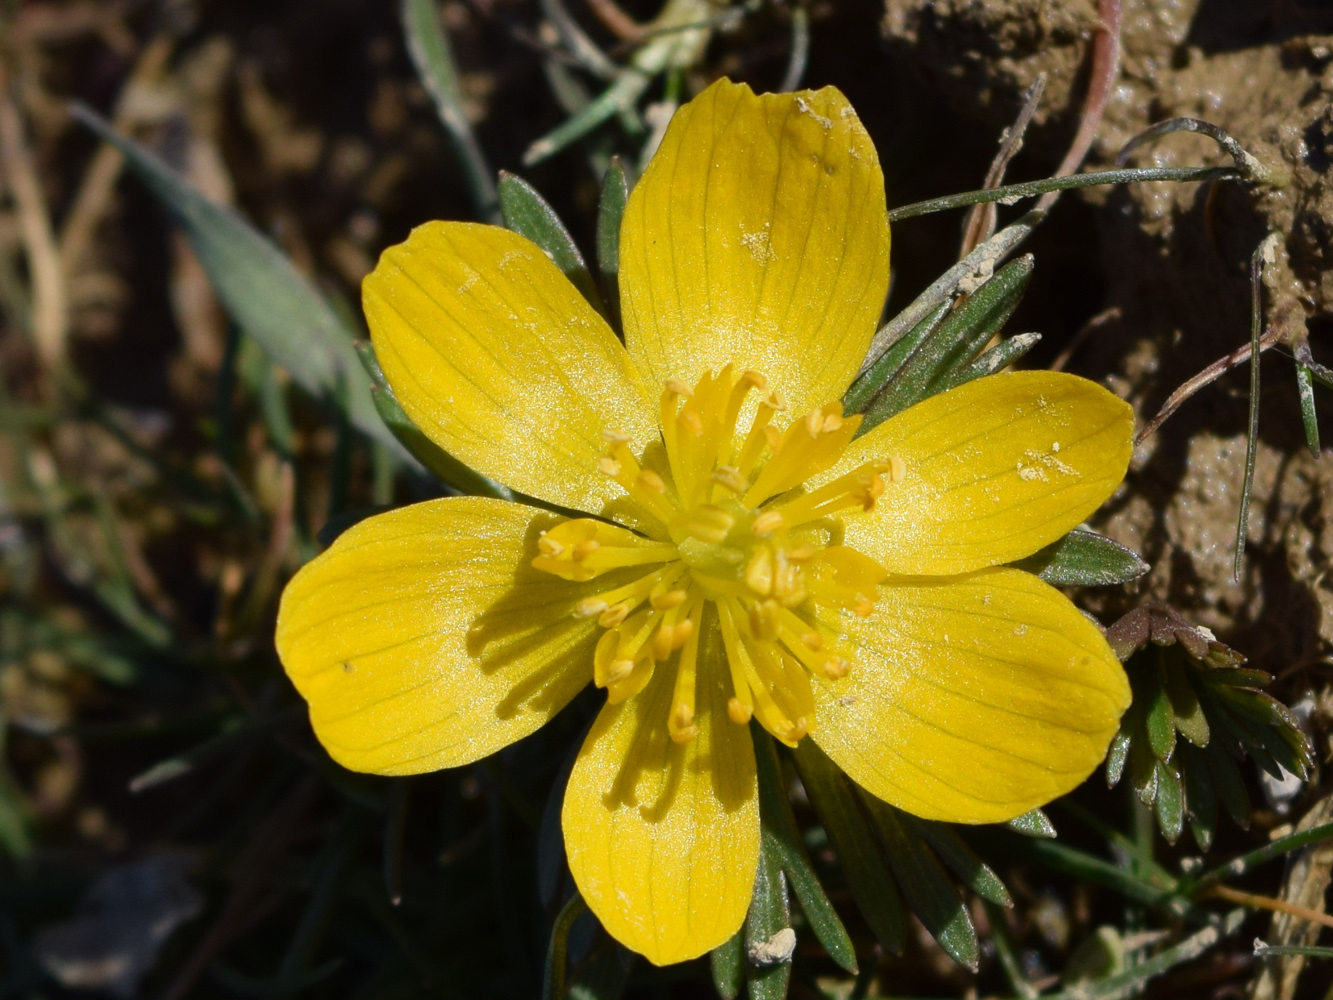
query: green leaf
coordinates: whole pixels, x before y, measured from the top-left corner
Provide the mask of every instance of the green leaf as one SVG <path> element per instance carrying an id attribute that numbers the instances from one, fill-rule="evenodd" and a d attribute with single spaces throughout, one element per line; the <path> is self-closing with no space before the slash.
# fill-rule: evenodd
<path id="1" fill-rule="evenodd" d="M 751 729 L 755 746 L 762 823 L 765 839 L 772 839 L 769 847 L 788 879 L 814 933 L 829 955 L 846 971 L 855 974 L 858 970 L 854 946 L 811 865 L 782 780 L 780 765 L 773 740 L 761 727 L 754 725 Z"/>
<path id="2" fill-rule="evenodd" d="M 77 103 L 71 107 L 71 114 L 100 138 L 118 148 L 131 168 L 172 214 L 206 272 L 213 288 L 237 324 L 289 372 L 296 383 L 316 398 L 337 398 L 340 380 L 344 385 L 349 420 L 361 431 L 402 453 L 396 439 L 381 420 L 371 398 L 370 381 L 357 358 L 352 334 L 328 302 L 277 247 L 232 209 L 210 202 L 159 157 L 121 135 L 93 111 Z"/>
<path id="3" fill-rule="evenodd" d="M 1251 806 L 1248 792 L 1244 780 L 1231 755 L 1215 745 L 1210 745 L 1206 757 L 1213 786 L 1226 809 L 1234 821 L 1243 828 L 1248 828 L 1251 815 Z"/>
<path id="4" fill-rule="evenodd" d="M 1163 666 L 1165 675 L 1164 684 L 1170 703 L 1176 729 L 1197 747 L 1207 747 L 1211 736 L 1211 732 L 1207 717 L 1200 704 L 1196 690 L 1190 682 L 1191 668 L 1182 656 L 1164 657 Z"/>
<path id="5" fill-rule="evenodd" d="M 1157 793 L 1155 801 L 1155 811 L 1159 827 L 1168 843 L 1174 845 L 1182 831 L 1184 798 L 1180 777 L 1170 765 L 1159 760 L 1156 766 L 1157 774 Z"/>
<path id="6" fill-rule="evenodd" d="M 1190 827 L 1196 843 L 1202 851 L 1208 851 L 1212 844 L 1217 818 L 1217 797 L 1205 756 L 1207 752 L 1187 743 L 1182 744 L 1179 761 L 1185 782 L 1186 802 L 1186 811 Z"/>
<path id="7" fill-rule="evenodd" d="M 1140 577 L 1151 568 L 1133 550 L 1096 533 L 1083 529 L 1074 529 L 1062 538 L 1024 559 L 1010 565 L 1037 575 L 1054 586 L 1106 586 L 1127 583 Z"/>
<path id="8" fill-rule="evenodd" d="M 605 315 L 605 307 L 592 275 L 582 255 L 565 225 L 551 206 L 529 183 L 516 175 L 501 171 L 499 189 L 500 208 L 505 226 L 535 243 L 570 280 L 597 311 Z"/>
<path id="9" fill-rule="evenodd" d="M 732 1000 L 739 994 L 744 978 L 744 951 L 743 930 L 738 930 L 729 940 L 710 952 L 710 970 L 714 986 L 722 1000 Z"/>
<path id="10" fill-rule="evenodd" d="M 791 924 L 786 880 L 773 847 L 771 834 L 761 838 L 761 852 L 751 904 L 744 925 L 747 994 L 750 1000 L 785 1000 L 791 974 L 791 956 L 796 942 Z"/>
<path id="11" fill-rule="evenodd" d="M 1013 904 L 1005 885 L 999 877 L 973 850 L 952 827 L 946 824 L 909 817 L 904 814 L 904 821 L 924 837 L 941 861 L 981 898 L 1007 908 Z"/>
<path id="12" fill-rule="evenodd" d="M 946 299 L 926 313 L 920 321 L 886 349 L 872 364 L 857 376 L 843 397 L 843 406 L 846 413 L 861 413 L 874 397 L 901 368 L 911 354 L 932 334 L 952 308 L 952 300 Z"/>
<path id="13" fill-rule="evenodd" d="M 976 360 L 942 379 L 935 388 L 935 392 L 945 392 L 979 378 L 993 374 L 1012 364 L 1029 352 L 1042 339 L 1040 333 L 1031 332 L 1014 335 L 978 356 Z"/>
<path id="14" fill-rule="evenodd" d="M 1129 766 L 1132 785 L 1141 802 L 1147 806 L 1153 805 L 1157 792 L 1157 776 L 1156 766 L 1157 760 L 1144 739 L 1135 737 L 1132 741 L 1129 753 Z"/>
<path id="15" fill-rule="evenodd" d="M 613 157 L 604 177 L 597 218 L 596 241 L 598 268 L 606 294 L 608 308 L 616 329 L 620 329 L 620 300 L 618 279 L 620 226 L 630 190 L 630 177 L 620 157 Z"/>
<path id="16" fill-rule="evenodd" d="M 408 452 L 439 479 L 462 493 L 513 500 L 515 495 L 505 487 L 495 483 L 464 464 L 440 448 L 412 423 L 400 406 L 379 364 L 370 341 L 357 341 L 356 350 L 362 364 L 371 381 L 371 398 L 384 424 Z"/>
<path id="17" fill-rule="evenodd" d="M 893 807 L 866 793 L 861 793 L 862 801 L 873 818 L 887 857 L 907 902 L 942 948 L 959 963 L 975 971 L 979 960 L 978 940 L 966 908 L 939 861 L 914 831 L 909 830 Z"/>
<path id="18" fill-rule="evenodd" d="M 828 834 L 847 879 L 848 886 L 868 924 L 884 948 L 895 954 L 900 954 L 903 946 L 904 918 L 901 896 L 879 850 L 872 832 L 849 786 L 838 769 L 810 739 L 799 742 L 794 754 L 801 780 Z"/>
<path id="19" fill-rule="evenodd" d="M 1025 836 L 1043 839 L 1054 839 L 1057 835 L 1056 831 L 1048 816 L 1039 807 L 1013 819 L 1003 825 L 1009 829 Z"/>
<path id="20" fill-rule="evenodd" d="M 1295 367 L 1297 380 L 1299 401 L 1308 448 L 1314 457 L 1318 458 L 1320 454 L 1320 438 L 1313 391 L 1313 386 L 1310 367 L 1298 362 Z"/>
<path id="21" fill-rule="evenodd" d="M 888 418 L 935 393 L 938 382 L 971 362 L 984 346 L 1003 326 L 1016 307 L 1030 280 L 1034 264 L 1030 255 L 1009 263 L 963 301 L 912 354 L 867 407 L 859 433 L 863 434 Z"/>
<path id="22" fill-rule="evenodd" d="M 576 920 L 588 909 L 581 895 L 576 890 L 561 909 L 555 920 L 548 944 L 541 1000 L 565 1000 L 567 989 L 568 938 Z"/>
<path id="23" fill-rule="evenodd" d="M 1176 738 L 1175 722 L 1168 695 L 1156 670 L 1140 668 L 1137 672 L 1142 680 L 1134 684 L 1134 698 L 1144 698 L 1145 708 L 1145 727 L 1150 748 L 1154 756 L 1160 761 L 1169 761 L 1175 748 Z"/>
<path id="24" fill-rule="evenodd" d="M 1132 741 L 1130 734 L 1126 731 L 1122 721 L 1122 726 L 1111 742 L 1106 759 L 1106 775 L 1108 787 L 1115 787 L 1121 780 Z"/>

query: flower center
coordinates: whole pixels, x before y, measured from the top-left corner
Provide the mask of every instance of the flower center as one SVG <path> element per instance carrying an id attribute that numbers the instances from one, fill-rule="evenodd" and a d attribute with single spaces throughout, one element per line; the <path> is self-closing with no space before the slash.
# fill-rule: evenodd
<path id="1" fill-rule="evenodd" d="M 599 469 L 626 489 L 634 533 L 593 518 L 569 520 L 542 534 L 533 567 L 570 580 L 589 581 L 613 569 L 641 566 L 647 570 L 635 580 L 579 602 L 575 615 L 596 618 L 605 630 L 594 656 L 594 679 L 614 704 L 642 691 L 659 664 L 676 657 L 675 691 L 667 726 L 673 739 L 684 742 L 695 736 L 695 693 L 702 618 L 707 604 L 715 607 L 733 690 L 727 713 L 739 725 L 755 717 L 775 736 L 792 746 L 816 724 L 810 675 L 838 680 L 853 668 L 837 622 L 842 612 L 870 615 L 885 569 L 840 541 L 838 514 L 869 511 L 888 484 L 901 480 L 905 470 L 900 458 L 873 460 L 814 489 L 805 485 L 836 465 L 860 425 L 861 416 L 844 417 L 839 402 L 817 408 L 780 428 L 774 422 L 787 406 L 762 375 L 748 370 L 737 376 L 730 366 L 690 387 L 671 379 L 661 397 L 661 439 L 637 453 L 627 437 L 613 432 Z"/>

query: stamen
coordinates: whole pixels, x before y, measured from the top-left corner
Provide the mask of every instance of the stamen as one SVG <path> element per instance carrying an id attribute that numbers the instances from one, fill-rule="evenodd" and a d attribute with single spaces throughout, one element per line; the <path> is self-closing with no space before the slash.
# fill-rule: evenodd
<path id="1" fill-rule="evenodd" d="M 721 466 L 714 470 L 711 476 L 712 481 L 737 495 L 744 493 L 749 484 L 747 479 L 742 475 L 738 469 L 732 466 Z"/>
<path id="2" fill-rule="evenodd" d="M 685 602 L 688 596 L 687 591 L 677 589 L 653 596 L 650 601 L 653 607 L 660 610 L 665 610 L 678 607 Z"/>
<path id="3" fill-rule="evenodd" d="M 712 505 L 703 505 L 691 512 L 685 523 L 685 532 L 690 536 L 706 543 L 719 544 L 723 542 L 735 523 L 735 518 L 723 508 Z"/>
<path id="4" fill-rule="evenodd" d="M 538 555 L 531 561 L 534 568 L 573 581 L 588 581 L 612 569 L 663 562 L 678 558 L 675 545 L 650 540 L 634 534 L 623 528 L 590 518 L 581 518 L 564 522 L 542 534 L 538 540 Z"/>
<path id="5" fill-rule="evenodd" d="M 779 530 L 785 526 L 785 519 L 782 513 L 776 510 L 769 510 L 759 515 L 751 524 L 752 533 L 759 536 L 767 535 Z"/>
<path id="6" fill-rule="evenodd" d="M 695 710 L 697 660 L 699 638 L 693 627 L 693 615 L 702 610 L 702 597 L 690 606 L 691 617 L 681 624 L 691 626 L 679 660 L 673 693 L 671 713 L 668 718 L 668 731 L 674 742 L 687 743 L 698 735 L 698 727 L 694 724 Z"/>

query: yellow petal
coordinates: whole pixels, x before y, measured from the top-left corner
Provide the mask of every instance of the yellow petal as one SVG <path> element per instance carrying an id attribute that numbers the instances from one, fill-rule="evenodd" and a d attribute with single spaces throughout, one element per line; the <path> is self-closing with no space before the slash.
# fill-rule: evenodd
<path id="1" fill-rule="evenodd" d="M 599 471 L 596 464 L 606 448 L 605 430 L 619 431 L 644 444 L 656 434 L 656 404 L 645 395 L 632 361 L 605 323 L 538 247 L 521 236 L 496 227 L 454 222 L 433 222 L 416 228 L 406 242 L 387 249 L 363 285 L 363 305 L 380 364 L 406 414 L 434 442 L 470 466 L 517 490 L 568 507 L 595 512 L 624 491 Z"/>
<path id="2" fill-rule="evenodd" d="M 1095 511 L 1122 481 L 1132 452 L 1133 415 L 1130 406 L 1093 382 L 1061 373 L 1025 371 L 986 377 L 931 398 L 886 421 L 852 445 L 828 479 L 852 471 L 870 458 L 899 458 L 903 461 L 904 479 L 889 485 L 870 513 L 846 517 L 846 543 L 881 562 L 893 574 L 953 575 L 1022 558 L 1063 536 Z"/>
<path id="3" fill-rule="evenodd" d="M 563 827 L 570 869 L 582 896 L 611 935 L 659 966 L 691 959 L 725 942 L 740 928 L 751 899 L 759 852 L 759 821 L 755 764 L 749 728 L 729 721 L 726 710 L 728 676 L 715 623 L 702 635 L 695 712 L 698 736 L 684 745 L 670 739 L 667 723 L 672 704 L 675 670 L 659 664 L 649 685 L 633 699 L 603 708 L 584 744 L 570 778 L 563 806 Z"/>
<path id="4" fill-rule="evenodd" d="M 692 385 L 705 372 L 731 364 L 760 371 L 788 398 L 794 416 L 840 397 L 859 367 L 880 316 L 888 282 L 889 234 L 882 174 L 873 144 L 844 96 L 834 88 L 756 97 L 747 86 L 720 80 L 675 113 L 660 147 L 630 196 L 620 234 L 620 282 L 627 345 L 652 385 L 674 377 Z"/>
<path id="5" fill-rule="evenodd" d="M 1060 593 L 1031 574 L 1009 569 L 989 569 L 966 577 L 882 587 L 875 611 L 865 620 L 844 614 L 841 624 L 857 654 L 850 674 L 841 681 L 816 680 L 818 723 L 812 738 L 847 774 L 873 794 L 921 817 L 956 822 L 981 823 L 1006 821 L 1072 790 L 1100 763 L 1131 695 L 1125 674 L 1099 630 Z"/>
<path id="6" fill-rule="evenodd" d="M 284 667 L 309 706 L 314 731 L 334 759 L 350 769 L 385 774 L 419 773 L 476 761 L 534 731 L 557 712 L 591 679 L 591 660 L 599 628 L 571 615 L 575 602 L 599 584 L 570 584 L 530 567 L 539 532 L 558 521 L 553 515 L 522 505 L 483 498 L 449 498 L 414 505 L 368 519 L 348 530 L 324 553 L 303 568 L 286 587 L 279 610 L 276 643 Z"/>

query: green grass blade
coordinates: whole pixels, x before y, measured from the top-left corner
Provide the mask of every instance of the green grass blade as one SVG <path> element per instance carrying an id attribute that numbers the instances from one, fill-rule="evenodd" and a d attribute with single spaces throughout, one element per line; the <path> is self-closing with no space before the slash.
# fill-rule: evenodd
<path id="1" fill-rule="evenodd" d="M 744 951 L 743 930 L 739 930 L 729 940 L 710 952 L 710 971 L 714 987 L 723 1000 L 733 1000 L 739 993 L 743 984 L 745 955 Z"/>
<path id="2" fill-rule="evenodd" d="M 872 399 L 897 373 L 910 355 L 931 335 L 951 309 L 951 302 L 946 299 L 927 312 L 910 330 L 889 345 L 885 351 L 867 368 L 859 374 L 847 391 L 843 399 L 844 413 L 861 413 Z"/>
<path id="3" fill-rule="evenodd" d="M 460 160 L 474 206 L 480 219 L 492 223 L 499 223 L 499 207 L 494 175 L 463 108 L 463 99 L 455 63 L 436 0 L 402 0 L 400 11 L 408 51 L 422 84 L 433 100 L 438 115 Z"/>
<path id="4" fill-rule="evenodd" d="M 854 946 L 842 922 L 828 898 L 810 862 L 782 780 L 780 765 L 772 738 L 758 726 L 752 726 L 757 764 L 761 814 L 765 838 L 772 838 L 770 846 L 789 882 L 814 933 L 829 955 L 846 971 L 855 974 L 858 968 Z"/>
<path id="5" fill-rule="evenodd" d="M 239 326 L 259 343 L 275 362 L 283 366 L 300 386 L 316 398 L 334 398 L 340 379 L 345 379 L 349 419 L 359 430 L 401 452 L 399 444 L 379 417 L 371 398 L 370 384 L 353 347 L 354 336 L 328 302 L 273 243 L 233 210 L 209 201 L 156 155 L 116 132 L 105 120 L 83 105 L 71 105 L 71 114 L 100 138 L 118 148 L 130 167 L 171 213 L 204 268 L 216 293 Z"/>
<path id="6" fill-rule="evenodd" d="M 869 926 L 885 949 L 896 954 L 901 953 L 904 935 L 904 916 L 901 896 L 881 854 L 872 832 L 850 788 L 837 767 L 808 738 L 797 745 L 795 757 L 802 782 L 829 836 L 847 879 L 848 886 Z"/>
<path id="7" fill-rule="evenodd" d="M 1308 447 L 1312 455 L 1317 459 L 1320 454 L 1320 438 L 1313 391 L 1312 370 L 1306 365 L 1298 363 L 1295 368 L 1302 419 Z"/>
<path id="8" fill-rule="evenodd" d="M 565 1000 L 567 993 L 568 938 L 576 920 L 588 909 L 582 896 L 575 892 L 560 910 L 553 925 L 548 945 L 541 1000 Z"/>
<path id="9" fill-rule="evenodd" d="M 935 392 L 944 392 L 979 378 L 994 374 L 1018 360 L 1034 347 L 1041 339 L 1041 333 L 1030 332 L 1015 335 L 979 355 L 976 360 L 942 379 L 935 388 Z"/>
<path id="10" fill-rule="evenodd" d="M 620 228 L 631 185 L 628 171 L 619 157 L 613 157 L 604 177 L 598 210 L 596 234 L 597 264 L 606 298 L 609 315 L 616 329 L 621 330 L 619 280 L 618 282 Z"/>
<path id="11" fill-rule="evenodd" d="M 746 973 L 747 994 L 750 1000 L 785 1000 L 791 975 L 791 955 L 796 941 L 790 925 L 790 912 L 786 882 L 771 835 L 761 837 L 761 853 L 752 900 L 744 925 L 744 935 L 747 964 Z"/>

